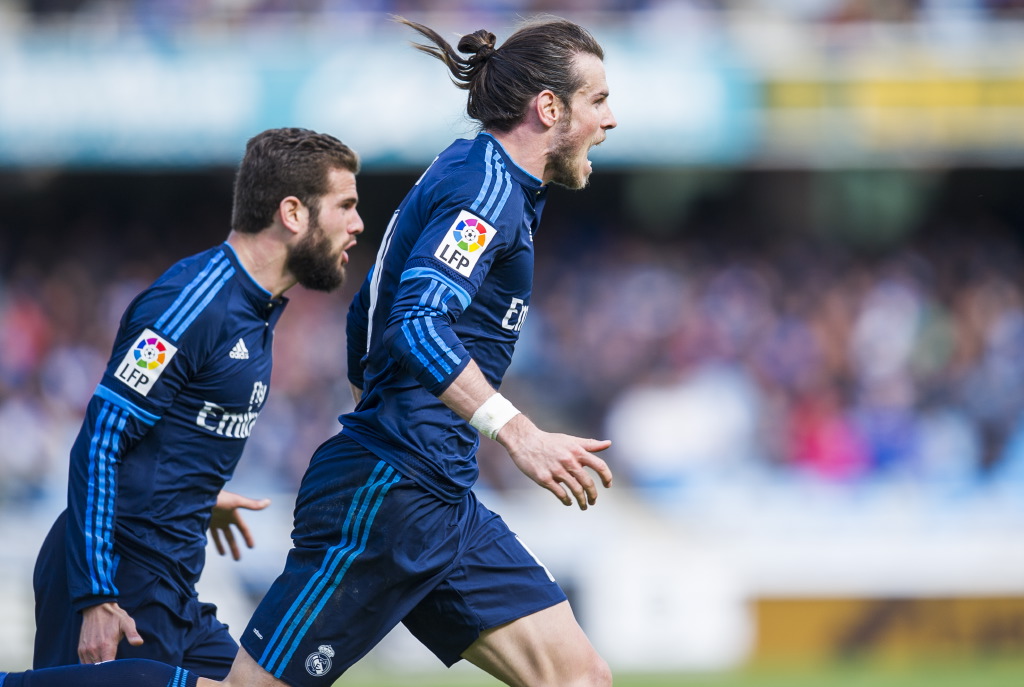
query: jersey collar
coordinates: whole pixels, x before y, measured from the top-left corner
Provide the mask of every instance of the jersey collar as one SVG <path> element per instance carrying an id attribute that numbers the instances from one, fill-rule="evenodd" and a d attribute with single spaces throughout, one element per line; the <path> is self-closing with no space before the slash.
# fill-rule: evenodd
<path id="1" fill-rule="evenodd" d="M 535 196 L 546 193 L 547 187 L 541 180 L 518 165 L 504 148 L 499 140 L 490 133 L 483 131 L 477 135 L 486 138 L 492 141 L 506 163 L 506 167 L 519 184 L 528 190 L 533 191 Z"/>
<path id="2" fill-rule="evenodd" d="M 285 297 L 273 298 L 272 294 L 255 280 L 241 262 L 234 248 L 226 241 L 221 245 L 226 255 L 236 269 L 238 277 L 238 282 L 244 290 L 248 299 L 258 311 L 269 319 L 273 311 L 280 311 L 289 300 Z"/>

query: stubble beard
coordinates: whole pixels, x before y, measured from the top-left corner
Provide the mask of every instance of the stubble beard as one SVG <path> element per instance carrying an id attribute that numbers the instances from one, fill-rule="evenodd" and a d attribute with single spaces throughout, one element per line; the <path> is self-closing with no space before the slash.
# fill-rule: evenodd
<path id="1" fill-rule="evenodd" d="M 581 190 L 589 184 L 589 175 L 582 170 L 579 162 L 581 151 L 585 158 L 587 146 L 582 139 L 578 140 L 569 134 L 571 122 L 571 117 L 562 121 L 559 125 L 560 130 L 557 142 L 549 158 L 549 164 L 552 169 L 551 182 L 573 190 Z"/>

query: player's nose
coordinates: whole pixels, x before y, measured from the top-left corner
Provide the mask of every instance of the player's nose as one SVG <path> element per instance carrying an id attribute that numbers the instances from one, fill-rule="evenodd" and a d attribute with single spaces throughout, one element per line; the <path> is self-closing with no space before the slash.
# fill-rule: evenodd
<path id="1" fill-rule="evenodd" d="M 602 124 L 602 129 L 609 130 L 617 127 L 617 121 L 610 107 L 608 106 L 606 116 Z"/>

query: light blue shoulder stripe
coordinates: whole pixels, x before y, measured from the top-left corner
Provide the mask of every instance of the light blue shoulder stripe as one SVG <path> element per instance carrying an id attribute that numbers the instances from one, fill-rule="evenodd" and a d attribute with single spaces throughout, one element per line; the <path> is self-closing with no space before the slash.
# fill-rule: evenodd
<path id="1" fill-rule="evenodd" d="M 112 390 L 100 384 L 93 394 L 121 408 L 140 420 L 149 425 L 155 424 L 161 417 L 148 412 Z"/>
<path id="2" fill-rule="evenodd" d="M 235 274 L 235 269 L 232 265 L 222 274 L 213 287 L 209 289 L 202 301 L 196 306 L 174 331 L 171 335 L 173 339 L 177 340 L 183 335 L 185 331 L 223 287 Z"/>
<path id="3" fill-rule="evenodd" d="M 513 185 L 511 182 L 511 176 L 507 169 L 504 173 L 506 182 L 504 191 L 500 200 L 493 213 L 493 216 L 496 220 L 500 215 L 511 193 Z"/>
<path id="4" fill-rule="evenodd" d="M 472 300 L 468 292 L 456 283 L 450 278 L 438 271 L 427 267 L 417 267 L 406 270 L 401 276 L 400 281 L 403 282 L 417 278 L 425 278 L 438 281 L 449 287 L 454 293 L 459 300 L 463 310 L 468 308 Z"/>
<path id="5" fill-rule="evenodd" d="M 173 303 L 162 315 L 156 323 L 156 328 L 162 330 L 167 322 L 172 318 L 177 319 L 180 310 L 191 295 L 192 291 L 205 282 L 209 274 L 214 267 L 225 258 L 224 253 L 218 253 L 210 259 L 210 260 L 204 268 L 181 292 Z"/>
<path id="6" fill-rule="evenodd" d="M 510 185 L 510 176 L 505 169 L 504 164 L 499 154 L 495 153 L 493 157 L 492 164 L 494 168 L 496 181 L 485 205 L 480 212 L 486 219 L 491 217 L 490 212 L 498 197 L 501 190 L 504 185 Z"/>
<path id="7" fill-rule="evenodd" d="M 484 181 L 477 197 L 471 206 L 471 210 L 476 212 L 487 193 L 491 180 L 492 167 L 490 163 L 493 152 L 493 144 L 488 141 L 485 151 L 485 174 Z"/>
<path id="8" fill-rule="evenodd" d="M 172 340 L 177 340 L 227 281 L 234 273 L 234 268 L 229 262 L 225 262 L 216 268 L 191 296 L 185 304 L 167 324 L 165 329 Z"/>

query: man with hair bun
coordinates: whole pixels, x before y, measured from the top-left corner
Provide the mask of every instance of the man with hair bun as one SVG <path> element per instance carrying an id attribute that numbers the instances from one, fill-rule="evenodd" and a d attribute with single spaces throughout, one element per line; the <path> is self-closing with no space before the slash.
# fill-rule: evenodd
<path id="1" fill-rule="evenodd" d="M 457 86 L 468 91 L 467 114 L 481 124 L 476 138 L 455 141 L 433 161 L 391 217 L 372 269 L 350 307 L 347 329 L 349 379 L 358 405 L 340 418 L 343 430 L 315 451 L 297 497 L 292 549 L 283 571 L 259 605 L 241 638 L 242 647 L 223 686 L 250 687 L 330 685 L 400 622 L 448 666 L 464 658 L 508 685 L 539 687 L 606 687 L 613 682 L 608 666 L 591 645 L 554 578 L 498 516 L 482 505 L 472 490 L 478 476 L 476 457 L 480 433 L 502 445 L 518 469 L 565 504 L 586 510 L 599 496 L 594 474 L 606 488 L 612 485 L 612 472 L 598 455 L 610 442 L 542 431 L 497 391 L 530 308 L 535 240 L 549 184 L 585 188 L 592 169 L 587 153 L 617 125 L 609 106 L 602 48 L 584 28 L 563 19 L 548 18 L 523 25 L 498 47 L 493 34 L 483 30 L 464 36 L 455 49 L 429 27 L 397 17 L 432 43 L 416 47 L 444 62 Z M 156 663 L 142 662 L 133 667 L 133 687 L 195 686 L 196 677 Z M 49 687 L 60 684 L 26 672 L 11 687 Z M 97 686 L 79 673 L 74 676 L 77 687 Z"/>

